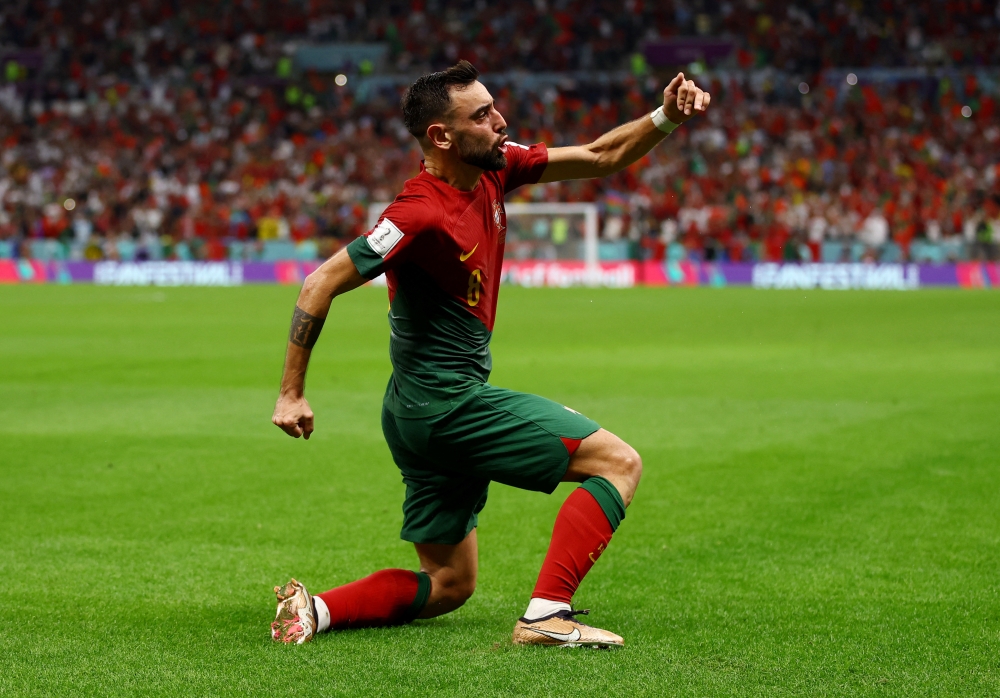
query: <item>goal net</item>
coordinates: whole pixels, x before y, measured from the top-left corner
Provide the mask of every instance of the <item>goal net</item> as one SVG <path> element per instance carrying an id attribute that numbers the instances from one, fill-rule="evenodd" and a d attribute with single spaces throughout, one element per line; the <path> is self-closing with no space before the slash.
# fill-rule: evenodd
<path id="1" fill-rule="evenodd" d="M 583 262 L 585 267 L 593 269 L 598 267 L 598 206 L 591 203 L 506 203 L 506 227 L 505 262 Z M 373 228 L 389 202 L 375 202 L 370 205 L 368 211 L 368 229 Z"/>

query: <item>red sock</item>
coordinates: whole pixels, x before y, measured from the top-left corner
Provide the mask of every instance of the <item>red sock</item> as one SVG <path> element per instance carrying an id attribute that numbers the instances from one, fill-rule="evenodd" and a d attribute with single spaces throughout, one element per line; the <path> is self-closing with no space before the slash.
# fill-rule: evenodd
<path id="1" fill-rule="evenodd" d="M 396 625 L 410 621 L 419 613 L 427 599 L 430 579 L 423 575 L 425 582 L 413 571 L 398 569 L 386 569 L 374 573 L 369 576 L 318 595 L 328 607 L 330 614 L 330 629 L 339 629 Z"/>
<path id="2" fill-rule="evenodd" d="M 565 501 L 556 519 L 549 548 L 531 598 L 540 598 L 569 604 L 580 583 L 610 542 L 613 534 L 613 529 L 602 507 L 590 492 L 580 486 Z"/>

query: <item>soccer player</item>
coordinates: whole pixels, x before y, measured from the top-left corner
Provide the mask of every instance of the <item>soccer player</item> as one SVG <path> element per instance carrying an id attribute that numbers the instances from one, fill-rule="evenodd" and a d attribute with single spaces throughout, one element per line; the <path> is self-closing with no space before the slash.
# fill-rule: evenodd
<path id="1" fill-rule="evenodd" d="M 278 641 L 302 643 L 327 630 L 394 625 L 445 614 L 462 606 L 475 590 L 478 566 L 476 526 L 491 481 L 550 494 L 562 480 L 582 483 L 563 503 L 555 522 L 551 542 L 528 607 L 513 629 L 515 644 L 610 647 L 624 645 L 620 636 L 579 622 L 570 602 L 581 581 L 607 547 L 636 490 L 643 466 L 635 449 L 587 417 L 547 399 L 489 385 L 490 350 L 505 243 L 504 196 L 521 185 L 610 175 L 639 160 L 678 125 L 709 108 L 710 96 L 679 73 L 663 91 L 664 106 L 585 145 L 547 149 L 543 143 L 526 146 L 507 141 L 505 121 L 471 63 L 463 61 L 448 69 L 418 78 L 402 98 L 403 120 L 422 148 L 425 161 L 370 232 L 333 256 L 305 279 L 294 311 L 279 396 L 271 421 L 291 436 L 309 438 L 314 429 L 314 415 L 303 394 L 307 365 L 334 298 L 384 273 L 388 282 L 391 374 L 384 398 L 381 420 L 383 433 L 406 486 L 402 538 L 415 544 L 420 570 L 387 569 L 312 597 L 296 579 L 275 590 L 279 604 L 271 635 Z"/>

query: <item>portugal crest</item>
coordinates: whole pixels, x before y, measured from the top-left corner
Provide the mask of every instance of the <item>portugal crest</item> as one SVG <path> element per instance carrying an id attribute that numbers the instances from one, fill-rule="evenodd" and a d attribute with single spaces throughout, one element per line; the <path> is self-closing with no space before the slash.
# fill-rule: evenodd
<path id="1" fill-rule="evenodd" d="M 499 235 L 498 244 L 504 244 L 506 235 L 505 232 L 505 227 L 503 224 L 503 208 L 501 203 L 494 199 L 492 203 L 493 218 L 496 229 Z"/>

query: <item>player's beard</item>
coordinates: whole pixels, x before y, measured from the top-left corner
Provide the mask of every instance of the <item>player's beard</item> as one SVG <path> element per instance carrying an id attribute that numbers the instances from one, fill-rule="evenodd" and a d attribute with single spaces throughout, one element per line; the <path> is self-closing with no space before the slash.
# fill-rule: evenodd
<path id="1" fill-rule="evenodd" d="M 501 147 L 503 142 L 504 134 L 499 135 L 493 144 L 478 142 L 474 138 L 460 134 L 456 143 L 460 160 L 465 163 L 489 171 L 499 171 L 507 167 L 507 159 Z"/>

